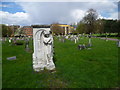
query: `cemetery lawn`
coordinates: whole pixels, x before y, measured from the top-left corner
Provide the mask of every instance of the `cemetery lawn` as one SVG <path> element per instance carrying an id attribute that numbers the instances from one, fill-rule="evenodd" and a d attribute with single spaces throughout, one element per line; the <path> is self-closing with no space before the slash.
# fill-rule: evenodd
<path id="1" fill-rule="evenodd" d="M 61 42 L 56 38 L 54 40 L 54 52 L 55 50 L 54 60 L 56 67 L 56 72 L 52 73 L 46 70 L 38 73 L 34 72 L 32 66 L 32 55 L 33 51 L 32 44 L 32 40 L 30 43 L 31 52 L 26 52 L 24 46 L 25 45 L 13 46 L 11 45 L 7 42 L 3 43 L 2 46 L 2 87 L 5 88 L 117 88 L 118 86 L 118 49 L 115 41 L 108 41 L 102 40 L 98 38 L 93 38 L 92 41 L 93 46 L 88 51 L 87 49 L 83 50 L 78 50 L 77 45 L 80 44 L 87 44 L 89 38 L 85 38 L 81 39 L 81 41 L 76 44 L 75 45 L 73 41 L 66 40 L 65 44 Z M 18 58 L 15 60 L 10 61 L 5 58 L 15 56 Z"/>

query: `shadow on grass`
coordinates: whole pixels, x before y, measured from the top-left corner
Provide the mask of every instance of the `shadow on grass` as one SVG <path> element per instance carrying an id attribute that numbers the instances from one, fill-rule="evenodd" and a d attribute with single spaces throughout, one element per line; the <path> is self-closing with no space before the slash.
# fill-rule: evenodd
<path id="1" fill-rule="evenodd" d="M 54 52 L 53 61 L 55 64 L 57 60 L 55 53 Z"/>

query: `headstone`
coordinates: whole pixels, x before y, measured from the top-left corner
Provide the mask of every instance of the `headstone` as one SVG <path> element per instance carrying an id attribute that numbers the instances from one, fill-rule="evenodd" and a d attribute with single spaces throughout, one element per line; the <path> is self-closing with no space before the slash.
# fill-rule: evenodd
<path id="1" fill-rule="evenodd" d="M 64 44 L 65 41 L 65 36 L 62 36 L 62 39 L 61 39 Z"/>
<path id="2" fill-rule="evenodd" d="M 107 34 L 106 32 L 106 39 L 104 40 L 108 41 Z"/>
<path id="3" fill-rule="evenodd" d="M 68 39 L 68 36 L 64 37 L 67 39 Z"/>
<path id="4" fill-rule="evenodd" d="M 86 49 L 86 48 L 85 44 L 81 45 L 82 44 L 78 45 L 78 49 L 81 50 Z"/>
<path id="5" fill-rule="evenodd" d="M 74 37 L 75 36 L 71 35 L 70 40 L 73 41 L 74 41 Z"/>
<path id="6" fill-rule="evenodd" d="M 13 43 L 13 45 L 16 45 L 16 40 L 14 40 Z"/>
<path id="7" fill-rule="evenodd" d="M 81 37 L 81 34 L 79 34 L 78 37 Z"/>
<path id="8" fill-rule="evenodd" d="M 78 49 L 81 50 L 81 45 L 78 45 Z"/>
<path id="9" fill-rule="evenodd" d="M 3 44 L 5 42 L 5 38 L 1 38 Z"/>
<path id="10" fill-rule="evenodd" d="M 82 36 L 83 38 L 85 35 L 85 33 L 83 33 Z"/>
<path id="11" fill-rule="evenodd" d="M 93 48 L 87 48 L 87 50 L 91 50 Z"/>
<path id="12" fill-rule="evenodd" d="M 33 38 L 34 46 L 33 61 L 33 69 L 38 72 L 43 70 L 45 69 L 50 70 L 54 70 L 55 68 L 55 64 L 53 62 L 53 39 L 52 35 L 50 31 L 50 28 L 45 28 L 37 29 L 37 28 L 33 30 Z"/>
<path id="13" fill-rule="evenodd" d="M 61 37 L 58 38 L 61 43 Z"/>
<path id="14" fill-rule="evenodd" d="M 91 32 L 89 36 L 88 35 L 89 39 L 89 42 L 88 43 L 90 47 L 92 46 L 91 37 Z"/>
<path id="15" fill-rule="evenodd" d="M 76 45 L 76 41 L 77 41 L 75 37 L 75 43 Z"/>
<path id="16" fill-rule="evenodd" d="M 9 40 L 9 43 L 11 43 L 11 37 Z"/>
<path id="17" fill-rule="evenodd" d="M 77 41 L 79 40 L 79 36 L 76 37 Z"/>
<path id="18" fill-rule="evenodd" d="M 13 43 L 13 45 L 16 45 L 16 38 L 14 38 Z"/>
<path id="19" fill-rule="evenodd" d="M 25 47 L 26 51 L 29 51 L 30 50 L 29 45 L 29 38 L 26 38 L 25 43 Z"/>
<path id="20" fill-rule="evenodd" d="M 117 41 L 117 46 L 120 47 L 120 40 Z"/>
<path id="21" fill-rule="evenodd" d="M 7 38 L 5 36 L 4 39 L 5 43 L 7 40 Z"/>
<path id="22" fill-rule="evenodd" d="M 76 36 L 74 36 L 75 44 L 77 43 L 78 39 L 78 37 Z"/>
<path id="23" fill-rule="evenodd" d="M 12 56 L 14 57 L 8 57 L 7 60 L 16 60 L 16 56 Z"/>
<path id="24" fill-rule="evenodd" d="M 91 39 L 90 37 L 89 39 L 89 43 L 88 43 L 90 47 L 92 46 Z"/>

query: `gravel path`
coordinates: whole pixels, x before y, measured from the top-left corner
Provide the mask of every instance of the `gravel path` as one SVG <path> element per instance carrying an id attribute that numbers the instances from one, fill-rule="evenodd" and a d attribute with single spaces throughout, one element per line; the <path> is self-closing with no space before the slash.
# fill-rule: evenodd
<path id="1" fill-rule="evenodd" d="M 107 38 L 107 40 L 118 41 L 118 39 L 108 38 Z M 106 38 L 100 38 L 102 39 L 106 39 Z"/>

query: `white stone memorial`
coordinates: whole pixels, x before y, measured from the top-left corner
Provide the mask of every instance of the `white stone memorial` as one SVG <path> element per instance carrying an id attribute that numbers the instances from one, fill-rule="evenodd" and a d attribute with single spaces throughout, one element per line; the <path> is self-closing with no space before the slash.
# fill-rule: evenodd
<path id="1" fill-rule="evenodd" d="M 45 69 L 50 70 L 54 70 L 55 68 L 55 64 L 53 62 L 53 38 L 51 33 L 50 32 L 50 28 L 33 28 L 33 40 L 34 46 L 33 61 L 33 69 L 38 72 L 43 70 Z"/>

